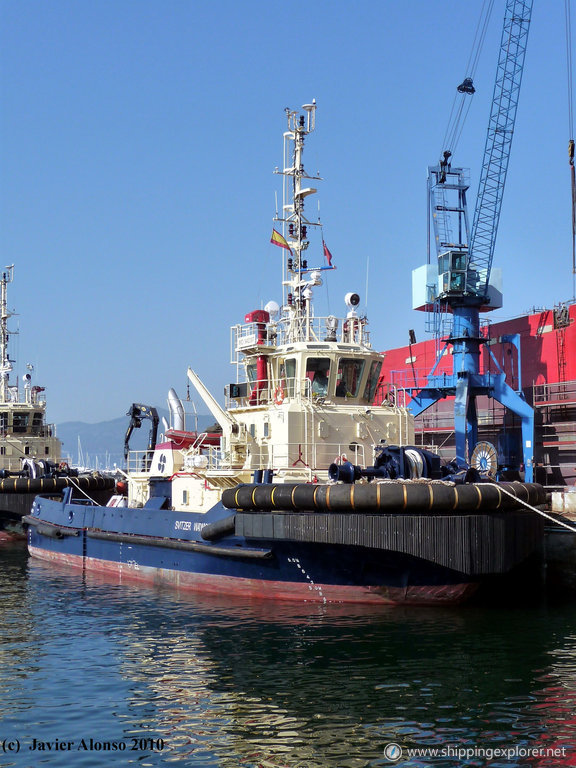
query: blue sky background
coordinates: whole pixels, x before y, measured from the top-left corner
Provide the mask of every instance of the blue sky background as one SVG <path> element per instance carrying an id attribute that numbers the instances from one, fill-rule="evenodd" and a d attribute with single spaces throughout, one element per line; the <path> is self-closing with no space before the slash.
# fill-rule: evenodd
<path id="1" fill-rule="evenodd" d="M 410 327 L 423 339 L 424 316 L 411 310 L 411 270 L 426 262 L 426 168 L 439 159 L 455 88 L 463 79 L 481 9 L 481 0 L 294 0 L 211 0 L 0 0 L 0 239 L 2 264 L 16 264 L 8 302 L 20 313 L 11 326 L 21 328 L 12 350 L 22 373 L 27 362 L 36 364 L 37 383 L 47 386 L 50 421 L 97 421 L 122 416 L 134 400 L 163 407 L 171 385 L 185 398 L 187 365 L 191 365 L 220 400 L 225 383 L 233 380 L 229 327 L 271 299 L 280 301 L 280 250 L 269 243 L 279 180 L 272 171 L 281 164 L 285 109 L 317 99 L 317 129 L 307 142 L 306 169 L 324 176 L 319 192 L 325 239 L 338 267 L 316 298 L 317 311 L 341 314 L 346 291 L 359 291 L 370 318 L 373 343 L 381 350 L 406 343 Z M 572 298 L 568 105 L 563 4 L 536 1 L 495 260 L 504 273 L 505 307 L 492 317 L 500 319 Z M 490 106 L 504 6 L 497 1 L 475 82 L 477 91 L 454 163 L 471 168 L 473 208 Z"/>

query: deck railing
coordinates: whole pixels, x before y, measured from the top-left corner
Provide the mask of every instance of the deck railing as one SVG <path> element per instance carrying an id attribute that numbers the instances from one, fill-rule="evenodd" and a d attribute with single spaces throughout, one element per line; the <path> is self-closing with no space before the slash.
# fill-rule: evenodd
<path id="1" fill-rule="evenodd" d="M 242 464 L 230 462 L 230 457 L 223 453 L 219 447 L 208 446 L 198 451 L 191 449 L 177 452 L 182 456 L 182 462 L 178 462 L 175 471 L 203 474 L 225 470 L 248 471 L 269 467 L 278 473 L 300 468 L 311 475 L 316 471 L 327 470 L 330 463 L 342 461 L 344 457 L 355 465 L 365 466 L 372 463 L 372 458 L 361 444 L 345 443 L 323 443 L 303 444 L 292 443 L 278 444 L 260 444 L 259 450 L 252 447 L 249 463 Z M 152 466 L 152 452 L 144 450 L 129 452 L 126 470 L 129 474 L 148 473 L 162 475 L 166 468 L 159 466 Z M 205 458 L 200 462 L 194 462 L 195 456 Z"/>

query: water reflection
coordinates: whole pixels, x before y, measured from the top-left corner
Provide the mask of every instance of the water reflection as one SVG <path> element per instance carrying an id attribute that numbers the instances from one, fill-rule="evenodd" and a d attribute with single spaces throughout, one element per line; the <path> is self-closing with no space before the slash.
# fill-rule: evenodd
<path id="1" fill-rule="evenodd" d="M 167 765 L 177 761 L 196 766 L 308 766 L 312 768 L 359 768 L 390 765 L 383 755 L 386 743 L 397 742 L 406 754 L 396 765 L 486 766 L 486 758 L 406 758 L 407 748 L 510 747 L 564 747 L 568 756 L 557 763 L 522 756 L 490 765 L 575 765 L 576 699 L 575 606 L 534 606 L 515 610 L 499 608 L 418 609 L 292 605 L 234 600 L 123 585 L 31 560 L 27 568 L 25 553 L 0 554 L 0 584 L 7 601 L 7 625 L 0 630 L 0 716 L 5 737 L 95 739 L 164 738 L 168 749 L 160 753 L 142 752 L 123 755 L 126 763 Z M 77 755 L 75 765 L 102 765 L 102 755 Z M 63 764 L 59 755 L 43 755 L 44 764 Z"/>
<path id="2" fill-rule="evenodd" d="M 25 543 L 11 544 L 3 543 L 0 547 L 0 584 L 1 606 L 0 637 L 0 701 L 9 701 L 11 692 L 27 674 L 29 669 L 37 663 L 36 655 L 31 651 L 30 639 L 33 643 L 36 627 L 27 602 L 26 556 Z"/>
<path id="3" fill-rule="evenodd" d="M 562 638 L 561 646 L 549 650 L 551 661 L 545 673 L 538 679 L 538 683 L 543 686 L 536 695 L 533 710 L 539 724 L 538 742 L 547 749 L 564 750 L 566 758 L 560 765 L 576 766 L 576 635 L 570 634 Z M 551 764 L 545 758 L 534 764 L 544 766 Z"/>

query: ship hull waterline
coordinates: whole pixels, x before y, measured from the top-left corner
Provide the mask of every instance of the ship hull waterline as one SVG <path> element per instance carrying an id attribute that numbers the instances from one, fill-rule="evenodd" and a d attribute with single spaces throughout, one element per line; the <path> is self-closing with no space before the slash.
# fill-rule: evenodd
<path id="1" fill-rule="evenodd" d="M 286 511 L 232 512 L 219 503 L 207 514 L 178 512 L 153 505 L 139 509 L 100 507 L 37 496 L 31 516 L 25 517 L 30 555 L 83 570 L 112 574 L 123 581 L 163 584 L 204 593 L 230 594 L 251 598 L 313 602 L 437 605 L 458 604 L 469 598 L 486 577 L 505 575 L 534 552 L 542 534 L 532 515 L 516 510 L 469 514 L 389 513 Z M 483 547 L 473 545 L 481 539 Z"/>
<path id="2" fill-rule="evenodd" d="M 228 595 L 244 598 L 327 604 L 332 603 L 379 605 L 458 605 L 472 596 L 478 588 L 477 582 L 397 585 L 367 585 L 318 583 L 310 577 L 302 581 L 276 580 L 269 578 L 253 577 L 194 571 L 138 564 L 133 561 L 123 562 L 60 552 L 34 546 L 29 543 L 29 553 L 36 558 L 78 569 L 115 577 L 120 582 L 150 584 L 197 592 L 201 594 Z M 405 572 L 399 575 L 399 580 L 409 575 Z"/>

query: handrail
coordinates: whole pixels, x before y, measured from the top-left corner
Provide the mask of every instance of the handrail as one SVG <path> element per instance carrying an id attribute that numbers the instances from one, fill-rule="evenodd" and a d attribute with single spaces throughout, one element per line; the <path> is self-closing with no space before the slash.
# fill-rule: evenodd
<path id="1" fill-rule="evenodd" d="M 235 409 L 256 406 L 282 405 L 285 401 L 292 400 L 307 403 L 324 402 L 342 405 L 346 403 L 368 405 L 386 405 L 392 407 L 406 408 L 408 397 L 404 388 L 391 383 L 380 382 L 377 387 L 373 402 L 368 401 L 359 396 L 355 397 L 336 397 L 327 393 L 315 392 L 311 380 L 306 377 L 300 379 L 296 377 L 291 377 L 275 382 L 256 379 L 249 382 L 241 382 L 239 386 L 245 387 L 238 395 L 232 396 L 228 387 L 225 396 L 225 407 L 233 413 Z"/>
<path id="2" fill-rule="evenodd" d="M 293 330 L 288 319 L 282 319 L 278 321 L 265 324 L 265 329 L 261 328 L 264 323 L 254 322 L 232 326 L 232 363 L 237 362 L 237 355 L 256 348 L 267 348 L 279 346 L 290 343 Z M 366 322 L 364 318 L 357 317 L 349 318 L 337 318 L 333 316 L 315 317 L 305 321 L 309 324 L 311 337 L 320 344 L 334 342 L 360 345 L 370 348 L 370 334 L 366 327 Z"/>
<path id="3" fill-rule="evenodd" d="M 294 442 L 263 446 L 267 463 L 274 471 L 290 469 L 301 466 L 313 471 L 327 469 L 325 455 L 329 456 L 328 464 L 345 455 L 351 462 L 364 466 L 371 461 L 363 445 L 340 442 L 328 443 L 322 440 L 322 443 L 303 444 Z M 204 446 L 201 453 L 192 448 L 176 450 L 184 458 L 196 455 L 204 455 L 207 460 L 205 467 L 194 467 L 194 471 L 200 474 L 232 469 L 239 470 L 245 468 L 240 466 L 231 466 L 227 457 L 223 456 L 220 448 L 213 446 Z M 137 474 L 149 471 L 151 455 L 148 450 L 130 450 L 127 459 L 127 472 Z M 249 472 L 258 467 L 245 467 Z M 160 474 L 156 468 L 153 474 Z"/>

